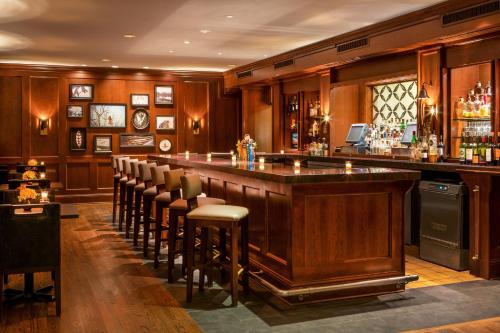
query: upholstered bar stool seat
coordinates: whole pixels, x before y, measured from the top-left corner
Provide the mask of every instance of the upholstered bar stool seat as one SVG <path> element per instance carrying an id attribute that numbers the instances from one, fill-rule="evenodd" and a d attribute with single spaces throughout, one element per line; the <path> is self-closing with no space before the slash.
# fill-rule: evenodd
<path id="1" fill-rule="evenodd" d="M 247 208 L 239 206 L 226 205 L 214 204 L 201 205 L 199 197 L 198 202 L 200 206 L 187 214 L 188 219 L 193 220 L 200 220 L 223 221 L 239 221 L 248 216 L 249 212 Z"/>
<path id="2" fill-rule="evenodd" d="M 170 192 L 164 192 L 157 195 L 154 200 L 157 202 L 171 203 L 171 196 Z"/>

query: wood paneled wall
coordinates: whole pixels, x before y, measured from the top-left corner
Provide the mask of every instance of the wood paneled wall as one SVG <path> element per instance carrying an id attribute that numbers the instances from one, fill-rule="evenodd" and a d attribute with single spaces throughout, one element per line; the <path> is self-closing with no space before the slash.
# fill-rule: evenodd
<path id="1" fill-rule="evenodd" d="M 97 134 L 112 134 L 113 154 L 127 154 L 145 157 L 149 153 L 159 153 L 158 144 L 161 139 L 168 138 L 172 143 L 172 153 L 188 151 L 199 153 L 211 151 L 229 151 L 239 135 L 239 125 L 241 109 L 241 103 L 239 94 L 228 94 L 224 92 L 222 75 L 217 73 L 174 73 L 155 71 L 146 71 L 94 69 L 83 70 L 74 68 L 7 65 L 0 65 L 0 140 L 0 164 L 13 164 L 35 158 L 46 162 L 48 177 L 63 186 L 62 195 L 78 197 L 107 194 L 112 187 L 112 172 L 109 155 L 93 155 L 93 137 Z M 137 133 L 131 123 L 133 109 L 130 104 L 131 93 L 150 94 L 150 126 L 142 132 L 155 132 L 155 148 L 119 148 L 119 133 Z M 127 129 L 89 129 L 89 102 L 100 103 L 127 103 Z M 69 148 L 69 130 L 73 127 L 87 127 L 87 150 L 73 153 Z M 174 105 L 170 107 L 154 105 L 154 86 L 160 84 L 169 84 L 174 86 Z M 92 101 L 75 101 L 69 99 L 69 84 L 82 83 L 94 85 L 94 97 Z M 176 115 L 176 128 L 174 132 L 156 132 L 156 115 Z M 84 109 L 84 118 L 67 118 L 67 105 L 82 105 Z M 49 119 L 49 130 L 46 136 L 39 135 L 39 119 Z M 201 119 L 201 128 L 198 136 L 192 132 L 192 119 Z"/>
<path id="2" fill-rule="evenodd" d="M 249 89 L 243 87 L 242 94 L 242 126 L 244 134 L 248 133 L 255 139 L 258 145 L 256 150 L 264 152 L 271 152 L 273 148 L 273 108 L 271 96 L 271 89 L 267 86 L 262 87 L 257 87 Z"/>

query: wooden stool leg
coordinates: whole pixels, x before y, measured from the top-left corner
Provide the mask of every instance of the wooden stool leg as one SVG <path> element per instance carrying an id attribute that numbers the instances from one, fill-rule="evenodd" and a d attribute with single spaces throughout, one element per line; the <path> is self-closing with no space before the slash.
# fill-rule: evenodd
<path id="1" fill-rule="evenodd" d="M 173 283 L 173 272 L 175 259 L 176 245 L 176 239 L 178 231 L 178 220 L 176 215 L 175 210 L 169 210 L 168 219 L 169 217 L 169 222 L 168 245 L 168 260 L 167 264 L 168 266 L 168 270 L 167 274 L 169 283 Z"/>
<path id="2" fill-rule="evenodd" d="M 134 187 L 132 186 L 127 186 L 126 189 L 126 210 L 125 237 L 128 239 L 130 236 L 130 229 L 132 221 L 133 201 Z"/>
<path id="3" fill-rule="evenodd" d="M 148 256 L 149 237 L 150 227 L 150 219 L 151 213 L 152 201 L 149 197 L 147 200 L 144 200 L 143 225 L 143 253 L 144 257 Z"/>
<path id="4" fill-rule="evenodd" d="M 238 294 L 238 229 L 236 225 L 233 225 L 231 229 L 231 259 L 230 257 L 231 263 L 231 288 L 232 306 L 237 306 Z"/>
<path id="5" fill-rule="evenodd" d="M 121 231 L 122 231 L 122 227 L 125 215 L 125 195 L 126 197 L 125 189 L 126 191 L 125 187 L 126 187 L 124 183 L 120 183 L 119 186 L 119 193 L 120 191 L 119 200 L 119 225 L 118 230 Z"/>
<path id="6" fill-rule="evenodd" d="M 213 270 L 214 272 L 213 265 L 214 260 L 213 257 L 214 257 L 213 252 L 213 233 L 211 228 L 208 228 L 208 234 L 207 243 L 208 255 L 207 260 L 210 265 L 208 265 L 206 269 L 207 271 L 206 276 L 207 274 L 207 284 L 209 288 L 213 288 Z"/>
<path id="7" fill-rule="evenodd" d="M 113 226 L 116 222 L 116 214 L 118 195 L 119 179 L 114 179 L 113 190 L 113 209 L 112 220 Z"/>
<path id="8" fill-rule="evenodd" d="M 0 323 L 4 322 L 3 321 L 4 314 L 3 313 L 3 295 L 4 283 L 6 274 L 0 271 L 0 309 Z"/>
<path id="9" fill-rule="evenodd" d="M 56 308 L 56 315 L 60 317 L 61 311 L 61 269 L 62 268 L 58 267 L 55 272 L 55 288 Z"/>
<path id="10" fill-rule="evenodd" d="M 138 237 L 140 229 L 141 208 L 142 196 L 142 192 L 140 191 L 136 191 L 135 194 L 134 220 L 133 237 L 133 242 L 134 246 L 138 246 Z"/>
<path id="11" fill-rule="evenodd" d="M 186 243 L 187 247 L 186 252 L 186 269 L 187 273 L 186 290 L 186 302 L 190 303 L 192 301 L 193 285 L 193 268 L 195 240 L 194 241 L 196 228 L 195 223 L 185 218 L 184 223 L 184 228 L 185 236 L 187 239 Z"/>
<path id="12" fill-rule="evenodd" d="M 207 262 L 207 258 L 208 228 L 206 227 L 202 227 L 201 229 L 201 233 L 200 237 L 201 241 L 200 248 L 200 259 L 199 280 L 199 290 L 200 292 L 204 291 L 205 277 L 205 266 Z"/>
<path id="13" fill-rule="evenodd" d="M 183 216 L 183 231 L 184 235 L 183 240 L 183 248 L 182 267 L 182 274 L 185 275 L 186 275 L 186 269 L 187 255 L 188 243 L 187 234 L 186 223 L 185 225 L 186 218 L 185 214 L 180 215 Z M 179 218 L 179 214 L 177 218 L 178 220 Z M 195 235 L 192 236 L 195 237 Z"/>
<path id="14" fill-rule="evenodd" d="M 157 201 L 156 205 L 156 209 L 155 230 L 155 237 L 154 258 L 154 268 L 157 268 L 159 266 L 159 262 L 161 243 L 162 220 L 162 218 L 164 204 Z"/>
<path id="15" fill-rule="evenodd" d="M 248 227 L 248 217 L 247 217 L 241 221 L 241 253 L 243 273 L 242 280 L 243 289 L 246 294 L 250 293 L 249 292 L 249 250 Z"/>
<path id="16" fill-rule="evenodd" d="M 220 230 L 219 228 L 219 247 L 220 255 L 219 260 L 221 264 L 223 264 L 226 259 L 227 255 L 226 244 L 227 244 L 226 239 L 227 230 L 225 228 L 221 228 Z M 225 267 L 221 266 L 220 272 L 222 281 L 225 281 L 226 277 L 226 272 Z"/>

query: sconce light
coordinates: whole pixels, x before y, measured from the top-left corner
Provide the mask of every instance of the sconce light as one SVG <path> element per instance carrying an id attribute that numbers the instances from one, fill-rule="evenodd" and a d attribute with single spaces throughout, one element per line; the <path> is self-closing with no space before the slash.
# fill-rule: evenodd
<path id="1" fill-rule="evenodd" d="M 325 122 L 329 122 L 331 118 L 329 114 L 325 114 L 323 117 L 323 121 Z"/>
<path id="2" fill-rule="evenodd" d="M 420 100 L 424 99 L 428 99 L 430 98 L 427 91 L 425 87 L 425 85 L 429 85 L 427 86 L 432 87 L 432 81 L 430 81 L 430 83 L 423 82 L 419 93 L 417 99 L 421 99 Z"/>
<path id="3" fill-rule="evenodd" d="M 201 127 L 200 120 L 193 119 L 195 120 L 192 121 L 192 125 L 193 133 L 194 135 L 198 135 Z"/>
<path id="4" fill-rule="evenodd" d="M 40 135 L 48 135 L 49 121 L 48 119 L 41 119 L 41 118 L 39 119 Z"/>

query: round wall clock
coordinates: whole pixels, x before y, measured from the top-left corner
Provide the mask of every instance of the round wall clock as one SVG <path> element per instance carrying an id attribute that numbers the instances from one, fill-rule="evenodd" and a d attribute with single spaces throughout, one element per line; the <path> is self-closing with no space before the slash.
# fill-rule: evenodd
<path id="1" fill-rule="evenodd" d="M 164 139 L 159 142 L 159 148 L 161 152 L 169 152 L 172 146 L 171 141 L 167 139 Z"/>
<path id="2" fill-rule="evenodd" d="M 149 114 L 146 109 L 141 108 L 137 108 L 134 112 L 132 116 L 132 124 L 134 128 L 138 130 L 142 130 L 148 127 L 150 122 L 149 118 Z"/>

